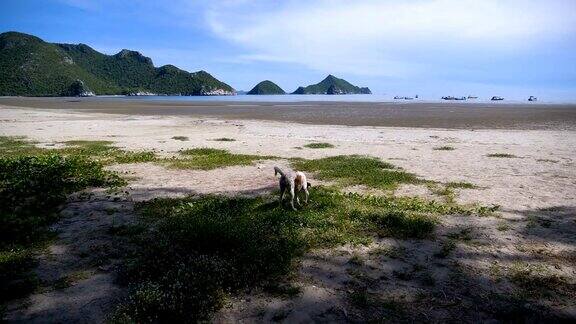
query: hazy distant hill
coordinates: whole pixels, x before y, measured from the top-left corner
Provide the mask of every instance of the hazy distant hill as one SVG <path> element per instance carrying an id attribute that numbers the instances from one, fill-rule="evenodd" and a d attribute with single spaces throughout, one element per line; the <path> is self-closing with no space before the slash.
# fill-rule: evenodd
<path id="1" fill-rule="evenodd" d="M 270 95 L 285 94 L 285 91 L 277 85 L 271 81 L 267 80 L 266 80 L 259 83 L 252 89 L 246 94 L 251 95 Z"/>
<path id="2" fill-rule="evenodd" d="M 371 94 L 370 88 L 365 87 L 361 88 L 353 85 L 346 81 L 342 79 L 337 78 L 332 75 L 328 75 L 325 79 L 320 82 L 316 84 L 310 85 L 306 87 L 300 87 L 293 92 L 293 94 Z"/>
<path id="3" fill-rule="evenodd" d="M 135 51 L 123 50 L 114 55 L 105 55 L 84 44 L 58 44 L 48 43 L 34 36 L 16 32 L 0 33 L 0 95 L 44 96 L 121 94 L 146 93 L 183 95 L 208 95 L 233 94 L 234 90 L 228 85 L 218 80 L 205 71 L 190 73 L 171 65 L 155 68 L 151 59 Z"/>

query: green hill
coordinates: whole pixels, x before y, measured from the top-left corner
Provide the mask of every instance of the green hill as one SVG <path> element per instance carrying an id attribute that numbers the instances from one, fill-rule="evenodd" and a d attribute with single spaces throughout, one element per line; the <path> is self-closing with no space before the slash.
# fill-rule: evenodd
<path id="1" fill-rule="evenodd" d="M 329 95 L 338 94 L 371 94 L 370 88 L 364 87 L 358 87 L 351 84 L 345 80 L 337 78 L 332 75 L 328 75 L 325 79 L 320 82 L 316 84 L 310 85 L 306 87 L 300 87 L 293 92 L 293 94 L 331 94 Z"/>
<path id="2" fill-rule="evenodd" d="M 285 91 L 277 85 L 271 81 L 267 80 L 266 80 L 259 83 L 251 90 L 246 94 L 251 95 L 272 95 L 285 94 Z"/>
<path id="3" fill-rule="evenodd" d="M 161 94 L 188 95 L 208 95 L 233 94 L 234 90 L 228 85 L 218 80 L 205 71 L 190 73 L 171 65 L 155 68 L 151 59 L 135 51 L 123 50 L 114 55 L 105 55 L 84 44 L 58 44 L 48 43 L 34 36 L 16 32 L 0 33 L 0 95 L 39 96 L 53 96 L 102 94 L 129 94 L 141 92 Z"/>

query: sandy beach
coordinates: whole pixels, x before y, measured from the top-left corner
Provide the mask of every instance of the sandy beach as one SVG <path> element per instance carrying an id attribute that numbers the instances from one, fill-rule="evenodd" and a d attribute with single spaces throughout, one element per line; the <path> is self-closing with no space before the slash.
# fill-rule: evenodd
<path id="1" fill-rule="evenodd" d="M 330 250 L 313 251 L 302 259 L 295 281 L 303 292 L 292 300 L 260 294 L 235 295 L 213 319 L 218 322 L 270 321 L 281 312 L 287 322 L 362 320 L 362 315 L 349 307 L 345 293 L 354 271 L 362 271 L 366 277 L 375 278 L 421 263 L 427 264 L 429 273 L 440 282 L 449 281 L 448 264 L 458 263 L 468 286 L 462 291 L 443 291 L 432 297 L 419 298 L 422 286 L 417 279 L 379 281 L 373 285 L 375 294 L 392 296 L 433 321 L 453 320 L 458 312 L 473 312 L 480 297 L 471 291 L 492 289 L 495 271 L 504 272 L 518 262 L 544 263 L 555 274 L 567 278 L 572 286 L 576 274 L 576 108 L 565 105 L 534 105 L 530 107 L 471 105 L 445 105 L 441 107 L 390 105 L 367 103 L 305 103 L 273 104 L 197 103 L 46 98 L 0 98 L 0 136 L 23 136 L 43 147 L 57 147 L 70 140 L 106 140 L 121 148 L 133 151 L 152 150 L 163 156 L 171 156 L 183 149 L 202 147 L 222 148 L 234 153 L 275 156 L 279 159 L 264 160 L 249 166 L 235 166 L 209 171 L 168 169 L 152 163 L 114 165 L 109 167 L 130 177 L 125 199 L 115 203 L 102 192 L 94 192 L 103 199 L 98 203 L 84 204 L 72 201 L 63 210 L 65 218 L 55 226 L 61 231 L 59 238 L 40 261 L 40 278 L 57 276 L 79 261 L 82 250 L 96 244 L 111 244 L 104 234 L 106 227 L 119 220 L 133 222 L 133 202 L 160 197 L 211 193 L 254 196 L 276 189 L 277 182 L 272 169 L 273 165 L 289 166 L 288 158 L 314 159 L 328 156 L 357 154 L 377 157 L 425 179 L 441 182 L 469 182 L 476 189 L 457 189 L 455 199 L 460 204 L 500 205 L 497 217 L 447 217 L 440 220 L 436 237 L 471 227 L 471 242 L 459 242 L 451 260 L 429 261 L 438 246 L 437 240 L 402 240 L 383 238 L 374 244 L 382 246 L 400 246 L 407 252 L 404 258 L 385 261 L 373 258 L 369 252 L 374 246 L 346 246 Z M 114 284 L 112 269 L 95 269 L 91 277 L 65 290 L 35 294 L 27 301 L 10 305 L 8 320 L 40 321 L 43 317 L 58 320 L 99 320 L 126 293 Z M 576 298 L 544 302 L 539 306 L 563 318 L 576 318 Z M 394 195 L 441 199 L 424 185 L 402 185 Z M 341 113 L 330 115 L 330 108 L 351 107 L 353 117 L 343 119 Z M 310 149 L 302 146 L 315 142 L 329 142 L 334 148 Z M 360 254 L 366 261 L 362 266 L 348 263 L 351 254 Z M 382 194 L 369 188 L 351 187 L 347 191 Z M 502 284 L 493 289 L 503 294 L 510 294 L 512 287 Z M 468 320 L 495 319 L 485 314 L 468 316 Z M 120 211 L 112 218 L 103 211 L 111 206 Z M 497 153 L 511 154 L 512 158 L 489 157 Z M 223 137 L 235 139 L 229 142 L 214 141 Z M 175 136 L 188 137 L 186 141 L 174 140 Z M 313 184 L 323 184 L 311 174 Z M 447 145 L 454 150 L 438 150 Z M 451 309 L 456 300 L 459 306 Z"/>

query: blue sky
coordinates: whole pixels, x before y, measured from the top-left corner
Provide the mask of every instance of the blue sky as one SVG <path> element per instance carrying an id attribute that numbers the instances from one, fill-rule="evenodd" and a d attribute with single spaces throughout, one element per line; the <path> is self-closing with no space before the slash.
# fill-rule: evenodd
<path id="1" fill-rule="evenodd" d="M 375 94 L 419 95 L 434 98 L 443 95 L 502 95 L 520 98 L 530 95 L 576 100 L 576 0 L 408 0 L 352 1 L 330 0 L 305 1 L 299 0 L 271 1 L 249 0 L 207 1 L 177 0 L 173 1 L 59 0 L 3 0 L 0 4 L 0 32 L 12 30 L 33 34 L 51 42 L 85 43 L 102 52 L 113 54 L 124 48 L 137 50 L 152 58 L 155 65 L 172 64 L 189 71 L 205 70 L 237 89 L 248 90 L 259 81 L 269 78 L 287 91 L 293 91 L 297 86 L 315 83 L 330 73 L 346 79 L 359 86 L 369 86 Z"/>

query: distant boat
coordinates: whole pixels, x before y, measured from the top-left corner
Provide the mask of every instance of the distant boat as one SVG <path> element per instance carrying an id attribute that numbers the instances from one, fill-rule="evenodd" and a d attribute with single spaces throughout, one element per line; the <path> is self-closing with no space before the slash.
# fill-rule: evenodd
<path id="1" fill-rule="evenodd" d="M 504 99 L 503 97 L 495 96 L 494 96 L 490 99 L 493 101 L 503 101 Z"/>
<path id="2" fill-rule="evenodd" d="M 466 100 L 466 97 L 459 97 L 449 96 L 445 96 L 440 99 L 447 100 Z"/>
<path id="3" fill-rule="evenodd" d="M 397 100 L 412 100 L 415 98 L 409 97 L 399 96 L 395 96 L 394 99 Z"/>
<path id="4" fill-rule="evenodd" d="M 454 100 L 458 100 L 458 101 L 462 100 L 466 100 L 466 97 L 461 97 L 457 98 L 454 98 Z"/>
<path id="5" fill-rule="evenodd" d="M 475 96 L 468 95 L 467 99 L 479 99 L 477 98 L 479 97 Z"/>
<path id="6" fill-rule="evenodd" d="M 395 96 L 394 99 L 396 100 L 400 100 L 405 98 L 406 97 Z"/>
<path id="7" fill-rule="evenodd" d="M 538 98 L 534 96 L 530 96 L 528 99 L 528 101 L 534 102 L 539 100 L 538 99 Z"/>

